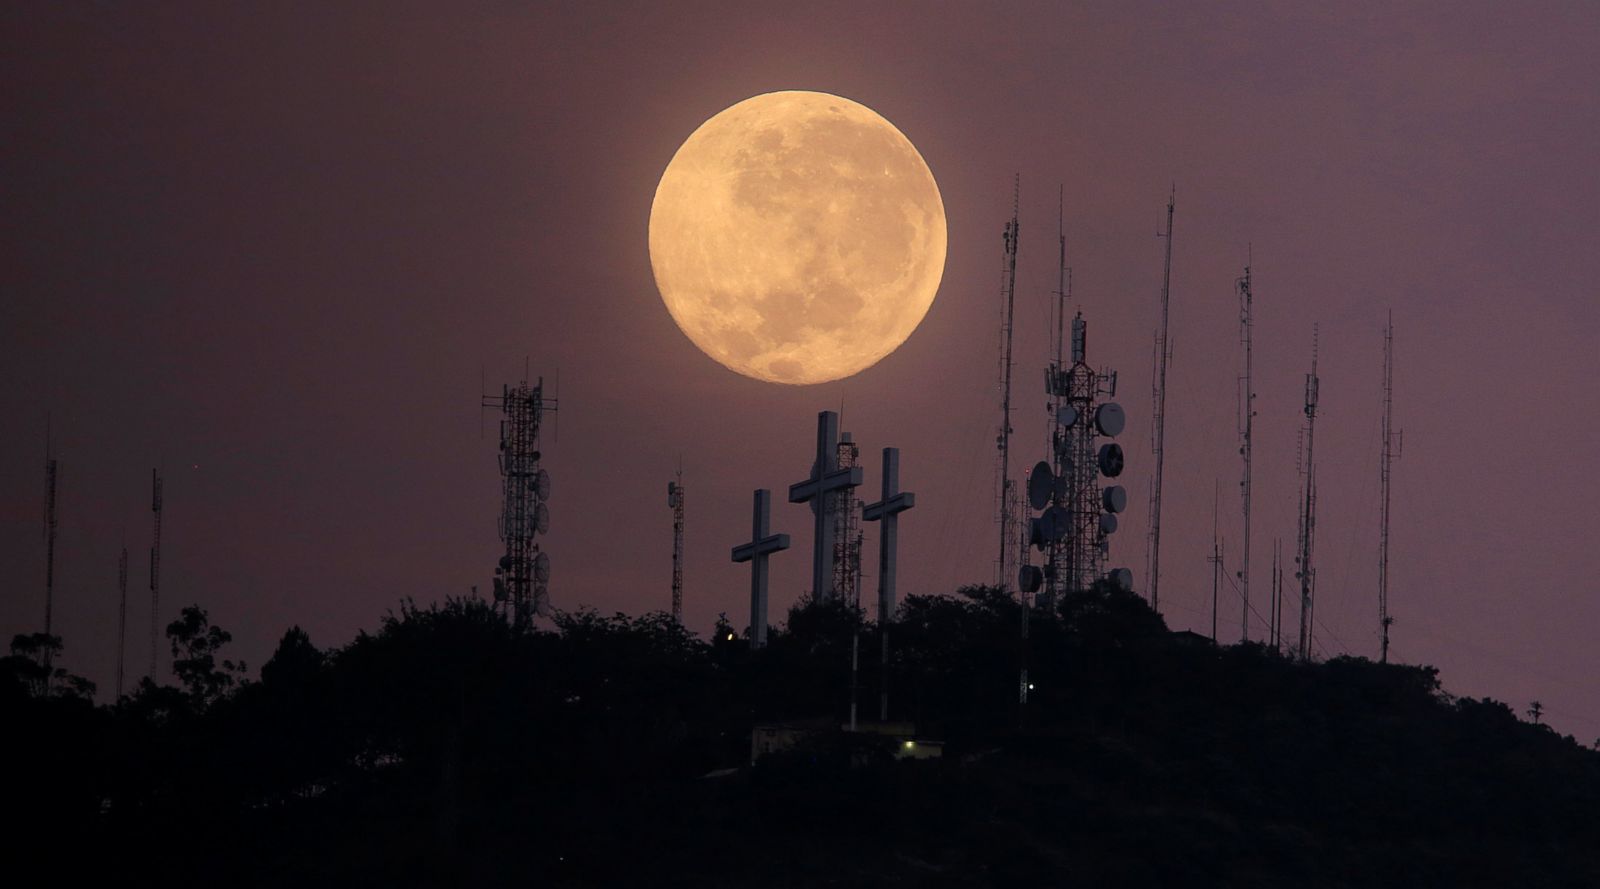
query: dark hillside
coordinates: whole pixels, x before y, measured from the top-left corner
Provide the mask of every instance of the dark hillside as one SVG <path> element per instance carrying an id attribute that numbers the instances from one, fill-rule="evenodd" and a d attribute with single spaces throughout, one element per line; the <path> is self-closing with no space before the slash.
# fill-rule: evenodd
<path id="1" fill-rule="evenodd" d="M 896 760 L 878 737 L 825 731 L 750 768 L 752 725 L 800 720 L 837 725 L 847 718 L 852 614 L 842 608 L 800 607 L 758 654 L 726 623 L 704 644 L 661 616 L 564 615 L 555 631 L 518 635 L 479 601 L 403 609 L 344 648 L 319 651 L 298 628 L 289 631 L 256 682 L 235 682 L 243 667 L 219 660 L 226 639 L 196 608 L 169 629 L 180 668 L 180 687 L 146 687 L 114 706 L 93 706 L 64 674 L 46 695 L 28 640 L 0 668 L 0 712 L 10 748 L 5 786 L 14 811 L 27 813 L 10 867 L 46 866 L 60 885 L 101 870 L 172 885 L 199 880 L 218 885 L 877 886 L 1146 885 L 1315 886 L 1600 885 L 1600 755 L 1491 701 L 1447 696 L 1432 669 L 1343 658 L 1306 666 L 1253 644 L 1220 648 L 1168 630 L 1138 597 L 1099 591 L 1033 613 L 1028 658 L 1034 690 L 1026 710 L 1017 705 L 1020 611 L 1011 599 L 983 587 L 951 597 L 911 597 L 892 628 L 892 716 L 945 743 L 942 760 Z M 861 713 L 877 713 L 877 629 L 862 628 Z"/>

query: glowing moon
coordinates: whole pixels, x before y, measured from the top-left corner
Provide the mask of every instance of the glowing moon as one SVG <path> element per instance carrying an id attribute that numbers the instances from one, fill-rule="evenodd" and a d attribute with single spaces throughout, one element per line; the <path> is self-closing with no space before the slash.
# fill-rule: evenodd
<path id="1" fill-rule="evenodd" d="M 790 384 L 819 383 L 850 376 L 874 364 L 906 340 L 928 311 L 943 275 L 947 234 L 943 203 L 931 171 L 912 143 L 888 121 L 863 105 L 825 92 L 787 91 L 758 95 L 727 108 L 701 125 L 676 152 L 658 184 L 649 221 L 649 250 L 657 286 L 673 319 L 695 345 L 726 367 L 757 379 Z"/>

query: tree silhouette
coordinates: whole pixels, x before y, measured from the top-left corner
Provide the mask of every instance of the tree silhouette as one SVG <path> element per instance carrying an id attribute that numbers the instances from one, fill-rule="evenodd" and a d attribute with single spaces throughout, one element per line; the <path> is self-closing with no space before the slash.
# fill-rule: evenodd
<path id="1" fill-rule="evenodd" d="M 206 611 L 196 604 L 182 608 L 179 618 L 168 625 L 166 631 L 173 660 L 173 671 L 195 705 L 203 709 L 227 694 L 247 668 L 243 661 L 222 660 L 219 667 L 217 656 L 221 648 L 232 640 L 231 634 L 221 628 L 211 624 Z"/>

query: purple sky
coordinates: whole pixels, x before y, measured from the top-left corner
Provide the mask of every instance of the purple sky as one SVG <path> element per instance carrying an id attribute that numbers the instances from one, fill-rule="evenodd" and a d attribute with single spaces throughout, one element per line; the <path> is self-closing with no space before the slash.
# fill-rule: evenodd
<path id="1" fill-rule="evenodd" d="M 341 644 L 404 596 L 426 600 L 487 586 L 499 547 L 493 417 L 480 436 L 479 381 L 561 372 L 559 440 L 549 443 L 555 604 L 634 612 L 667 607 L 671 524 L 663 490 L 681 454 L 688 488 L 686 621 L 703 632 L 722 610 L 744 622 L 746 573 L 727 554 L 746 535 L 751 488 L 782 490 L 808 470 L 816 411 L 841 404 L 877 482 L 876 449 L 897 444 L 918 508 L 902 517 L 902 591 L 932 593 L 991 578 L 993 442 L 1000 241 L 1015 171 L 1023 177 L 1017 463 L 1043 456 L 1047 294 L 1055 282 L 1056 183 L 1065 185 L 1069 247 L 1094 362 L 1120 370 L 1132 504 L 1111 554 L 1143 580 L 1151 335 L 1157 316 L 1165 191 L 1178 183 L 1162 605 L 1171 625 L 1209 631 L 1211 494 L 1220 478 L 1229 554 L 1239 535 L 1234 399 L 1238 352 L 1233 283 L 1253 243 L 1257 305 L 1256 598 L 1265 600 L 1273 536 L 1294 548 L 1296 431 L 1313 321 L 1322 323 L 1318 646 L 1376 656 L 1377 460 L 1383 317 L 1392 306 L 1397 330 L 1396 411 L 1406 447 L 1395 478 L 1392 602 L 1395 656 L 1439 666 L 1452 692 L 1545 704 L 1551 723 L 1587 742 L 1600 735 L 1599 399 L 1594 382 L 1600 271 L 1600 16 L 1591 4 L 1342 5 L 1301 13 L 1279 4 L 1038 6 L 841 4 L 757 10 L 753 4 L 411 6 L 385 2 L 366 9 L 12 3 L 0 9 L 0 270 L 0 403 L 7 421 L 0 446 L 0 633 L 36 630 L 42 621 L 41 471 L 45 416 L 53 414 L 63 475 L 57 616 L 69 667 L 112 685 L 118 546 L 133 551 L 129 673 L 143 668 L 149 467 L 167 467 L 163 621 L 185 602 L 202 602 L 255 666 L 291 622 L 322 644 Z M 705 118 L 750 95 L 790 87 L 835 92 L 875 108 L 916 143 L 942 188 L 951 239 L 943 286 L 921 329 L 881 364 L 840 383 L 789 389 L 736 376 L 702 355 L 674 326 L 655 291 L 644 241 L 653 186 L 676 147 Z M 809 582 L 809 512 L 780 501 L 772 521 L 797 547 L 772 561 L 775 614 Z M 1221 626 L 1237 636 L 1237 600 L 1228 598 Z"/>

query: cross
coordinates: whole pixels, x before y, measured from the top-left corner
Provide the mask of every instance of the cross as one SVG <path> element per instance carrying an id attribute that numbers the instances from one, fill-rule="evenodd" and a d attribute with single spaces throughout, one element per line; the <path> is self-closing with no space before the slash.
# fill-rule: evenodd
<path id="1" fill-rule="evenodd" d="M 883 453 L 881 501 L 864 506 L 863 517 L 865 521 L 882 521 L 879 539 L 879 585 L 878 618 L 880 630 L 882 669 L 880 684 L 880 720 L 888 721 L 888 626 L 895 609 L 896 562 L 898 514 L 915 506 L 915 497 L 912 493 L 899 491 L 899 448 L 885 447 Z"/>
<path id="2" fill-rule="evenodd" d="M 813 601 L 827 601 L 832 595 L 832 561 L 834 550 L 834 518 L 829 514 L 827 493 L 841 490 L 846 491 L 862 483 L 863 476 L 861 467 L 838 468 L 837 456 L 839 416 L 834 411 L 824 411 L 818 414 L 817 451 L 816 463 L 809 478 L 790 486 L 788 500 L 792 503 L 815 501 L 813 572 L 812 593 Z"/>
<path id="3" fill-rule="evenodd" d="M 751 598 L 750 643 L 752 649 L 765 647 L 767 639 L 768 585 L 768 558 L 770 554 L 790 548 L 790 539 L 788 534 L 770 534 L 770 506 L 771 492 L 767 489 L 756 489 L 754 499 L 751 542 L 732 548 L 732 561 L 736 563 L 751 562 Z"/>

